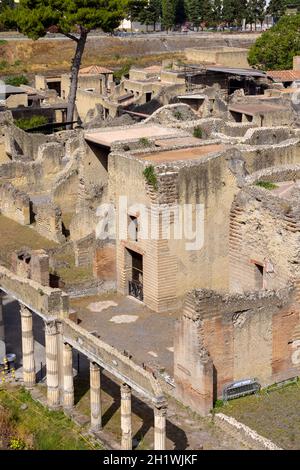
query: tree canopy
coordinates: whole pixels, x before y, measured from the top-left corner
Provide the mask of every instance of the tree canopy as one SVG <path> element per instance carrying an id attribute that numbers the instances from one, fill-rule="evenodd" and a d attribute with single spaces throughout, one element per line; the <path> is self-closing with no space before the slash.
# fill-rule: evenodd
<path id="1" fill-rule="evenodd" d="M 251 48 L 249 54 L 249 64 L 257 68 L 265 70 L 280 70 L 291 69 L 293 65 L 293 57 L 300 54 L 300 14 L 296 15 L 282 17 L 276 25 L 268 31 L 264 32 L 261 36 Z"/>
<path id="2" fill-rule="evenodd" d="M 19 28 L 22 33 L 35 40 L 46 35 L 47 31 L 52 27 L 56 27 L 58 32 L 67 35 L 80 29 L 84 29 L 88 32 L 95 28 L 99 28 L 108 33 L 117 27 L 126 14 L 124 12 L 128 4 L 128 0 L 20 0 L 19 6 L 15 8 L 7 8 L 3 13 L 3 19 L 8 23 Z"/>
<path id="3" fill-rule="evenodd" d="M 177 2 L 174 0 L 162 0 L 162 23 L 165 29 L 169 30 L 170 29 L 176 24 L 176 20 Z"/>
<path id="4" fill-rule="evenodd" d="M 73 40 L 76 44 L 76 49 L 71 68 L 71 81 L 68 108 L 68 122 L 73 120 L 77 90 L 79 71 L 87 39 L 88 33 L 93 29 L 100 28 L 105 32 L 112 32 L 128 14 L 128 0 L 20 0 L 19 4 L 16 8 L 7 7 L 0 16 L 0 22 L 9 27 L 17 27 L 20 31 L 31 39 L 36 40 L 46 35 L 49 30 L 54 30 Z"/>
<path id="5" fill-rule="evenodd" d="M 284 16 L 285 10 L 286 12 L 287 2 L 288 4 L 287 0 L 270 0 L 267 10 L 267 13 L 271 15 L 272 15 L 276 22 L 280 17 Z"/>

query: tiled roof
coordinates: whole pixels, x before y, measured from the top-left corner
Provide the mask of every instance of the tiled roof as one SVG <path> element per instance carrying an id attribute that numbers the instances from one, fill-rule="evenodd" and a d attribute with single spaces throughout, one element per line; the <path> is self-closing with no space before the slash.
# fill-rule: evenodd
<path id="1" fill-rule="evenodd" d="M 88 67 L 82 68 L 80 70 L 80 75 L 86 75 L 91 74 L 89 75 L 105 74 L 109 74 L 113 73 L 113 71 L 104 67 L 102 67 L 97 65 L 93 65 Z"/>
<path id="2" fill-rule="evenodd" d="M 292 82 L 296 80 L 300 80 L 300 71 L 288 70 L 279 70 L 275 71 L 271 71 L 267 72 L 268 77 L 269 77 L 276 81 L 287 82 Z"/>

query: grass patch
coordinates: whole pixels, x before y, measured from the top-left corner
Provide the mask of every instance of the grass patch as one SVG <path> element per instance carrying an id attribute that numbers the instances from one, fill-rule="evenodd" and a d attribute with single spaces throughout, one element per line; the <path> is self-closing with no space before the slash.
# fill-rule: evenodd
<path id="1" fill-rule="evenodd" d="M 93 279 L 93 276 L 92 267 L 77 267 L 76 268 L 74 264 L 68 267 L 64 268 L 60 268 L 56 270 L 56 273 L 63 282 L 67 285 L 74 285 L 83 283 Z"/>
<path id="2" fill-rule="evenodd" d="M 271 440 L 284 449 L 295 450 L 300 448 L 300 405 L 299 400 L 300 384 L 299 380 L 271 386 L 261 390 L 258 394 L 229 401 L 224 406 L 224 413 L 237 419 L 253 429 L 263 436 Z"/>
<path id="3" fill-rule="evenodd" d="M 25 247 L 35 250 L 44 249 L 46 250 L 54 248 L 58 246 L 55 242 L 49 240 L 41 236 L 34 230 L 28 227 L 21 225 L 2 215 L 0 215 L 0 262 L 9 269 L 11 268 L 11 257 L 12 253 Z M 54 255 L 55 259 L 61 263 L 62 267 L 56 270 L 56 273 L 66 285 L 80 284 L 93 278 L 92 267 L 75 267 L 75 261 L 73 253 L 66 250 L 62 253 Z"/>
<path id="4" fill-rule="evenodd" d="M 95 448 L 95 445 L 82 435 L 79 428 L 67 417 L 61 411 L 51 411 L 34 401 L 26 390 L 20 387 L 10 387 L 6 389 L 0 389 L 0 403 L 9 417 L 9 424 L 12 434 L 10 441 L 10 448 L 21 450 L 23 448 L 37 450 L 91 450 Z M 26 409 L 21 409 L 22 404 L 26 404 Z"/>
<path id="5" fill-rule="evenodd" d="M 57 244 L 48 240 L 41 236 L 35 231 L 25 226 L 23 226 L 0 214 L 0 260 L 8 267 L 10 266 L 11 256 L 12 252 L 26 247 L 36 250 L 53 248 L 57 246 Z"/>
<path id="6" fill-rule="evenodd" d="M 157 175 L 155 174 L 155 170 L 153 165 L 149 165 L 151 166 L 146 167 L 144 171 L 143 172 L 143 176 L 145 177 L 146 181 L 149 185 L 153 187 L 154 191 L 158 189 L 158 186 Z"/>
<path id="7" fill-rule="evenodd" d="M 278 188 L 279 187 L 275 184 L 271 182 L 265 181 L 257 181 L 255 184 L 256 186 L 261 187 L 267 190 L 273 190 Z"/>

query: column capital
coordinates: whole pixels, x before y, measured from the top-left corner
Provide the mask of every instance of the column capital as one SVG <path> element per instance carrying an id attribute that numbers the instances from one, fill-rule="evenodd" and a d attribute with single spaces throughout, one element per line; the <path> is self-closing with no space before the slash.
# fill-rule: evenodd
<path id="1" fill-rule="evenodd" d="M 121 392 L 125 394 L 131 394 L 131 389 L 130 385 L 124 383 L 124 384 L 121 385 Z"/>
<path id="2" fill-rule="evenodd" d="M 24 305 L 20 303 L 20 315 L 23 317 L 30 317 L 32 316 L 32 312 L 29 308 Z"/>
<path id="3" fill-rule="evenodd" d="M 56 321 L 52 321 L 48 322 L 46 320 L 45 325 L 45 334 L 48 335 L 56 335 L 58 333 L 57 328 Z"/>
<path id="4" fill-rule="evenodd" d="M 165 417 L 167 417 L 167 413 L 168 409 L 167 405 L 162 406 L 164 407 L 156 407 L 155 405 L 154 410 L 154 412 L 156 416 Z"/>

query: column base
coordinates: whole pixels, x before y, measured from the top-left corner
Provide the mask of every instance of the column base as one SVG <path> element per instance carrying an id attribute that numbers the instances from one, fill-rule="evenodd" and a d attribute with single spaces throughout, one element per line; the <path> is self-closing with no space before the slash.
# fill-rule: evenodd
<path id="1" fill-rule="evenodd" d="M 30 390 L 34 388 L 36 386 L 35 373 L 34 371 L 34 374 L 29 374 L 26 372 L 24 373 L 23 371 L 23 380 L 24 386 L 25 388 Z"/>
<path id="2" fill-rule="evenodd" d="M 91 425 L 90 430 L 91 432 L 95 432 L 96 433 L 102 430 L 103 429 L 102 425 L 99 425 L 95 426 Z"/>

